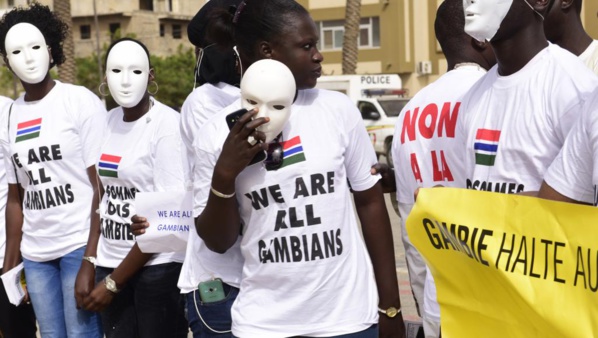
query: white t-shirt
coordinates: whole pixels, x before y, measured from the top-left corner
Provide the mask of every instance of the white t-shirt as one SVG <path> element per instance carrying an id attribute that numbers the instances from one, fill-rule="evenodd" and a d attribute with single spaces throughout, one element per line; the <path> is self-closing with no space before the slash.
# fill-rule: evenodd
<path id="1" fill-rule="evenodd" d="M 582 61 L 587 66 L 596 74 L 598 75 L 598 40 L 594 40 L 590 45 L 579 57 Z"/>
<path id="2" fill-rule="evenodd" d="M 197 289 L 198 283 L 214 278 L 220 278 L 226 283 L 238 288 L 240 285 L 243 261 L 240 249 L 240 239 L 224 254 L 218 254 L 208 249 L 195 230 L 192 230 L 189 236 L 185 258 L 178 283 L 181 293 L 188 293 Z M 202 132 L 201 127 L 209 120 L 240 97 L 240 89 L 225 83 L 214 85 L 207 83 L 195 89 L 186 99 L 181 110 L 181 131 L 184 144 L 185 143 L 190 164 L 190 172 L 194 176 L 198 175 L 194 169 L 197 163 L 204 162 L 203 158 L 196 156 L 195 150 L 198 146 L 197 139 Z M 200 185 L 194 184 L 195 206 L 201 198 L 201 190 L 207 188 Z M 193 217 L 198 217 L 199 213 L 195 209 Z M 197 181 L 196 177 L 191 177 L 192 181 Z"/>
<path id="3" fill-rule="evenodd" d="M 187 164 L 185 148 L 182 142 L 179 125 L 180 117 L 177 112 L 153 99 L 154 104 L 150 111 L 136 121 L 130 122 L 123 121 L 123 110 L 120 106 L 108 112 L 108 126 L 98 163 L 96 167 L 105 192 L 100 205 L 101 231 L 97 252 L 97 266 L 116 268 L 123 260 L 135 243 L 135 237 L 130 231 L 131 217 L 136 214 L 135 197 L 137 192 L 172 191 L 184 191 Z M 145 266 L 174 262 L 183 262 L 184 252 L 155 254 Z"/>
<path id="4" fill-rule="evenodd" d="M 361 331 L 378 322 L 376 286 L 370 259 L 358 230 L 347 179 L 356 192 L 370 189 L 380 178 L 370 175 L 370 168 L 377 161 L 360 115 L 355 106 L 344 94 L 315 89 L 300 91 L 292 109 L 291 118 L 282 132 L 285 152 L 283 166 L 275 171 L 267 171 L 261 163 L 249 166 L 236 179 L 236 195 L 244 227 L 240 247 L 245 260 L 240 292 L 232 308 L 233 334 L 242 338 L 303 336 L 326 337 Z M 223 143 L 229 132 L 224 116 L 240 107 L 240 100 L 206 123 L 199 137 L 196 155 L 205 160 L 197 164 L 202 196 L 195 212 L 201 213 L 206 204 L 214 166 L 220 154 Z"/>
<path id="5" fill-rule="evenodd" d="M 105 129 L 106 111 L 98 97 L 84 87 L 67 84 L 56 81 L 55 87 L 42 99 L 34 102 L 24 102 L 24 95 L 15 100 L 10 118 L 10 133 L 2 132 L 2 145 L 5 156 L 10 157 L 18 172 L 18 183 L 13 168 L 7 168 L 7 179 L 10 184 L 21 184 L 24 190 L 23 212 L 24 216 L 21 250 L 22 256 L 29 260 L 41 262 L 56 259 L 76 249 L 86 245 L 89 233 L 92 196 L 93 192 L 86 169 L 94 165 L 98 157 Z M 7 126 L 6 113 L 0 126 Z"/>
<path id="6" fill-rule="evenodd" d="M 544 179 L 548 185 L 563 195 L 575 200 L 592 204 L 597 207 L 598 203 L 598 89 L 593 96 L 593 100 L 587 102 L 583 110 L 580 118 L 572 129 L 564 145 L 562 150 L 549 168 Z"/>
<path id="7" fill-rule="evenodd" d="M 6 233 L 6 224 L 5 213 L 8 190 L 8 184 L 6 178 L 6 170 L 8 169 L 12 170 L 12 166 L 4 156 L 4 152 L 0 152 L 0 267 L 4 266 L 3 265 L 5 255 Z M 0 96 L 0 113 L 3 116 L 8 114 L 12 100 L 6 97 Z M 0 127 L 6 129 L 6 125 Z M 7 120 L 3 118 L 0 118 L 0 120 Z"/>
<path id="8" fill-rule="evenodd" d="M 240 88 L 221 82 L 215 85 L 208 83 L 194 89 L 188 96 L 184 102 L 181 109 L 181 132 L 183 140 L 187 150 L 189 160 L 194 156 L 193 143 L 200 129 L 207 120 L 240 97 Z"/>
<path id="9" fill-rule="evenodd" d="M 451 186 L 456 186 L 453 174 L 453 165 L 449 162 L 445 153 L 450 152 L 455 147 L 459 148 L 454 139 L 457 119 L 463 95 L 486 73 L 486 69 L 473 65 L 459 67 L 448 72 L 433 83 L 419 91 L 402 110 L 395 128 L 392 149 L 397 187 L 397 199 L 401 208 L 403 228 L 414 203 L 414 193 L 416 189 L 421 187 L 428 188 L 436 185 Z M 436 298 L 435 286 L 431 274 L 427 272 L 424 291 L 424 308 L 425 314 L 438 320 L 440 316 L 439 308 Z"/>
<path id="10" fill-rule="evenodd" d="M 459 157 L 466 156 L 462 160 L 465 165 L 464 172 L 465 176 L 456 181 L 467 188 L 505 193 L 518 193 L 524 191 L 538 191 L 546 170 L 559 152 L 570 129 L 579 116 L 580 108 L 589 95 L 598 85 L 598 77 L 588 70 L 577 57 L 555 45 L 550 45 L 535 56 L 529 63 L 516 73 L 508 76 L 499 76 L 496 66 L 487 73 L 463 99 L 462 112 L 458 119 L 456 136 L 459 143 L 465 145 L 466 151 L 452 152 Z"/>

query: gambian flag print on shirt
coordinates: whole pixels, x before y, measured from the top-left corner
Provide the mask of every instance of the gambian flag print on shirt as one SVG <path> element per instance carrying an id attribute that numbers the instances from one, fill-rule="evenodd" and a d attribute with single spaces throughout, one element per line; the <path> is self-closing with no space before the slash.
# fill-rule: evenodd
<path id="1" fill-rule="evenodd" d="M 475 159 L 476 165 L 493 166 L 496 158 L 501 131 L 500 130 L 478 129 L 474 146 L 475 154 Z"/>
<path id="2" fill-rule="evenodd" d="M 303 148 L 301 142 L 300 136 L 296 136 L 282 143 L 283 149 L 283 162 L 281 168 L 294 164 L 305 161 L 306 160 Z"/>
<path id="3" fill-rule="evenodd" d="M 99 165 L 99 169 L 98 171 L 100 176 L 118 178 L 118 167 L 122 157 L 106 154 L 102 154 L 100 158 Z"/>
<path id="4" fill-rule="evenodd" d="M 35 138 L 39 137 L 41 128 L 42 118 L 38 118 L 33 120 L 22 122 L 17 125 L 17 131 L 16 136 L 15 143 Z"/>

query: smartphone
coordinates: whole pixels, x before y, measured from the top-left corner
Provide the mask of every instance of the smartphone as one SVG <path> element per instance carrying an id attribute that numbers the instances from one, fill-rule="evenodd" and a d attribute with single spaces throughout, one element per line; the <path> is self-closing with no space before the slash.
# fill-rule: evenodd
<path id="1" fill-rule="evenodd" d="M 231 113 L 226 116 L 226 121 L 230 131 L 233 127 L 237 122 L 244 114 L 248 112 L 248 110 L 244 108 L 243 108 Z M 266 159 L 266 152 L 264 151 L 259 151 L 254 157 L 249 164 L 250 165 L 257 163 L 262 162 Z M 259 143 L 263 142 L 258 140 Z"/>
<path id="2" fill-rule="evenodd" d="M 229 128 L 229 130 L 233 128 L 236 123 L 244 114 L 248 112 L 248 110 L 244 108 L 243 108 L 231 113 L 226 116 L 226 121 Z"/>
<path id="3" fill-rule="evenodd" d="M 203 282 L 200 282 L 198 286 L 198 290 L 200 294 L 200 298 L 202 302 L 207 303 L 211 303 L 220 301 L 225 299 L 226 296 L 223 287 L 222 280 L 218 278 L 219 279 L 215 279 Z"/>

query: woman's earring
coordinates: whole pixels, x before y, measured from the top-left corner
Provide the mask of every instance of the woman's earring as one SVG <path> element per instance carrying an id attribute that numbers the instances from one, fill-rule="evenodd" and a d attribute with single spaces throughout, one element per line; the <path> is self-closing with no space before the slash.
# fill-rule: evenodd
<path id="1" fill-rule="evenodd" d="M 149 85 L 147 91 L 150 95 L 156 95 L 159 89 L 158 85 L 156 81 L 152 80 Z M 149 87 L 153 84 L 154 86 L 155 84 L 155 91 L 150 91 Z"/>
<path id="2" fill-rule="evenodd" d="M 105 91 L 105 89 L 104 85 L 105 86 L 107 87 L 107 83 L 105 82 L 103 82 L 99 85 L 98 90 L 100 94 L 101 95 L 105 97 L 109 95 L 109 94 L 103 91 L 103 87 Z"/>

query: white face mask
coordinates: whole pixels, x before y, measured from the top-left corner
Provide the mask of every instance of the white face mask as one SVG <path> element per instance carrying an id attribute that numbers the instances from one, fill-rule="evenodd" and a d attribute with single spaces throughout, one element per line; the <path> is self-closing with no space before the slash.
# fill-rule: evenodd
<path id="1" fill-rule="evenodd" d="M 463 4 L 465 16 L 465 32 L 480 42 L 489 41 L 496 35 L 514 0 L 463 0 Z"/>
<path id="2" fill-rule="evenodd" d="M 267 59 L 263 59 L 252 64 L 246 71 L 241 81 L 241 88 L 242 106 L 247 109 L 260 108 L 257 117 L 269 117 L 271 121 L 257 128 L 261 132 L 265 133 L 267 143 L 275 139 L 282 131 L 290 116 L 292 103 L 296 92 L 295 80 L 291 72 L 286 65 L 278 61 Z"/>
<path id="3" fill-rule="evenodd" d="M 107 58 L 106 67 L 106 75 L 108 87 L 111 94 L 114 99 L 120 106 L 128 108 L 136 106 L 141 100 L 145 94 L 147 89 L 150 69 L 148 57 L 144 49 L 136 42 L 124 40 L 113 46 Z"/>
<path id="4" fill-rule="evenodd" d="M 12 70 L 17 76 L 21 80 L 26 83 L 36 84 L 41 82 L 46 76 L 49 70 L 50 58 L 50 53 L 43 35 L 39 29 L 33 25 L 28 23 L 18 23 L 11 28 L 8 32 L 5 39 L 5 48 L 8 61 Z"/>

